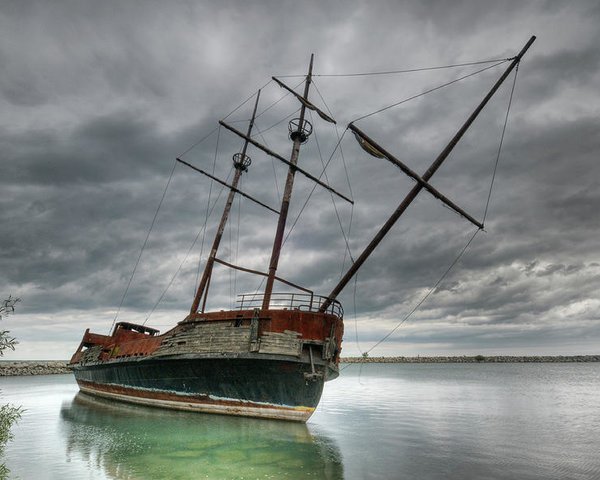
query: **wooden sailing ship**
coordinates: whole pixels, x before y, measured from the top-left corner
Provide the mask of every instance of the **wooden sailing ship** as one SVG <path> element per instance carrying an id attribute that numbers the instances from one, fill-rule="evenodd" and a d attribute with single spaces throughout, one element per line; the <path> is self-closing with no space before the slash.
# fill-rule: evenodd
<path id="1" fill-rule="evenodd" d="M 289 123 L 289 137 L 292 143 L 291 155 L 287 159 L 251 138 L 260 94 L 259 90 L 247 133 L 242 132 L 222 121 L 221 125 L 244 140 L 243 150 L 233 156 L 235 174 L 230 185 L 181 160 L 177 160 L 225 185 L 229 190 L 229 195 L 189 314 L 173 328 L 161 334 L 158 330 L 129 322 L 118 322 L 109 336 L 86 331 L 70 362 L 81 392 L 107 398 L 153 406 L 203 412 L 271 418 L 305 422 L 311 415 L 319 402 L 325 382 L 339 376 L 339 363 L 344 328 L 342 307 L 336 298 L 423 188 L 481 229 L 483 225 L 427 183 L 502 83 L 516 66 L 536 37 L 532 37 L 510 64 L 485 97 L 423 175 L 418 175 L 352 123 L 348 127 L 369 154 L 389 160 L 417 182 L 328 296 L 321 296 L 276 275 L 284 236 L 295 175 L 300 173 L 348 202 L 352 201 L 299 166 L 300 147 L 309 140 L 313 127 L 305 118 L 307 109 L 314 111 L 325 121 L 335 123 L 333 119 L 309 101 L 313 61 L 312 57 L 301 95 L 274 77 L 276 82 L 295 96 L 300 103 L 300 115 Z M 278 217 L 278 222 L 267 272 L 252 270 L 228 263 L 216 257 L 235 195 L 239 194 L 265 207 L 270 208 L 239 189 L 239 179 L 252 163 L 246 152 L 250 144 L 287 165 L 288 171 Z M 241 295 L 236 309 L 225 311 L 205 311 L 214 263 L 266 277 L 264 292 L 259 295 Z M 302 293 L 282 293 L 273 291 L 276 280 Z"/>

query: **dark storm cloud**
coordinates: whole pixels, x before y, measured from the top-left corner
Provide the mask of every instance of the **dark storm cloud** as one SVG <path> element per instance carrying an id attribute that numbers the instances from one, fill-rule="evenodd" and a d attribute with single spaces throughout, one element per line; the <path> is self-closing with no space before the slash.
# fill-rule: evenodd
<path id="1" fill-rule="evenodd" d="M 597 85 L 600 78 L 599 11 L 595 3 L 539 2 L 518 6 L 508 2 L 265 2 L 251 6 L 231 0 L 217 5 L 183 2 L 56 2 L 4 2 L 0 8 L 0 74 L 1 207 L 0 290 L 25 299 L 8 326 L 21 341 L 22 356 L 32 356 L 38 343 L 58 357 L 67 357 L 81 330 L 90 325 L 103 332 L 113 320 L 176 158 L 215 128 L 216 122 L 275 75 L 303 73 L 311 51 L 316 53 L 315 73 L 338 73 L 429 66 L 514 55 L 532 33 L 540 36 L 521 65 L 484 233 L 479 234 L 459 263 L 383 349 L 394 354 L 420 347 L 432 353 L 481 349 L 556 349 L 562 338 L 573 350 L 600 337 L 597 290 L 600 280 L 597 243 L 600 165 Z M 278 274 L 325 295 L 349 264 L 338 216 L 348 235 L 354 258 L 414 184 L 389 163 L 366 156 L 348 133 L 342 143 L 347 172 L 338 151 L 328 168 L 328 182 L 357 201 L 354 210 L 336 198 L 337 215 L 329 194 L 297 174 L 289 227 L 311 196 L 284 249 Z M 345 352 L 357 353 L 352 322 L 355 303 L 359 338 L 367 346 L 383 337 L 433 287 L 467 242 L 474 228 L 424 192 L 407 211 L 360 272 L 355 290 L 352 282 L 341 296 L 349 321 Z M 205 257 L 224 198 L 223 191 L 202 235 L 208 197 L 213 203 L 221 190 L 203 177 L 178 164 L 122 309 L 122 318 L 143 321 L 180 266 L 181 270 L 150 322 L 171 325 L 189 309 L 202 242 Z M 500 67 L 357 123 L 419 173 L 424 171 L 505 67 Z M 511 86 L 509 79 L 431 182 L 475 217 L 483 215 Z M 365 78 L 316 77 L 311 99 L 322 108 L 331 108 L 342 129 L 348 121 L 479 69 L 466 67 L 404 76 Z M 238 226 L 237 203 L 219 256 L 250 268 L 266 270 L 276 219 L 244 200 Z M 286 169 L 251 147 L 253 166 L 243 178 L 243 190 L 277 207 Z M 218 140 L 217 176 L 226 178 L 242 141 L 222 130 L 183 155 L 187 161 L 211 172 Z M 290 153 L 283 118 L 299 105 L 289 96 L 258 119 L 259 139 L 284 156 Z M 260 287 L 260 278 L 219 268 L 212 283 L 212 308 L 228 307 L 234 299 L 229 291 L 251 292 Z M 337 140 L 334 130 L 313 117 L 316 133 L 303 148 L 302 166 L 318 176 Z M 245 130 L 251 102 L 227 119 L 238 128 Z M 271 84 L 263 90 L 263 106 L 279 100 L 285 92 Z M 294 87 L 301 79 L 285 78 Z M 183 262 L 197 234 L 197 243 Z"/>

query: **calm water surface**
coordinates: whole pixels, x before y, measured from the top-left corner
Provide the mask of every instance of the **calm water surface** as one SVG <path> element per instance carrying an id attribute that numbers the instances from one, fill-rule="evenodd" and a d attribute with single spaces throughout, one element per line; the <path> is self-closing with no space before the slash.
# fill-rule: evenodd
<path id="1" fill-rule="evenodd" d="M 6 452 L 6 460 L 14 478 L 28 479 L 263 479 L 267 478 L 370 479 L 600 479 L 600 364 L 425 364 L 351 365 L 343 371 L 340 378 L 327 384 L 319 408 L 307 425 L 271 421 L 158 410 L 97 400 L 79 393 L 71 375 L 0 378 L 1 403 L 21 404 L 27 411 L 14 431 L 15 437 Z"/>

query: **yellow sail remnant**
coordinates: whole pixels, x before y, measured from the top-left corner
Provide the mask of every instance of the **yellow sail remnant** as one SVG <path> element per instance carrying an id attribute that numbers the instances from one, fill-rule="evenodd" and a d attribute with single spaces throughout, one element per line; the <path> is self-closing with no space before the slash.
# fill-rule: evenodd
<path id="1" fill-rule="evenodd" d="M 359 134 L 355 131 L 353 131 L 355 137 L 362 149 L 371 155 L 377 158 L 385 158 L 385 155 L 378 149 Z"/>

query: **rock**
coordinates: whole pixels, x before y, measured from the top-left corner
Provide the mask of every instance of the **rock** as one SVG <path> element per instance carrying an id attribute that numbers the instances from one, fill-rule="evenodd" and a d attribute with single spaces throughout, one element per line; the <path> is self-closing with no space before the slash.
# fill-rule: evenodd
<path id="1" fill-rule="evenodd" d="M 0 363 L 0 376 L 16 376 L 39 375 L 62 374 L 67 374 L 71 372 L 70 368 L 67 361 L 4 361 Z"/>

